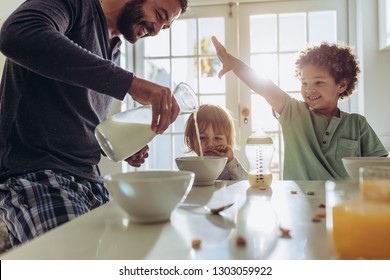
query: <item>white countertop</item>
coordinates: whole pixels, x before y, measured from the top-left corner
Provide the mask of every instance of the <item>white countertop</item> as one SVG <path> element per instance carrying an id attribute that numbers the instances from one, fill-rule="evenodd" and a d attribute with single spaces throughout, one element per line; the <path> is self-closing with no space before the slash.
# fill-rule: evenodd
<path id="1" fill-rule="evenodd" d="M 246 181 L 217 182 L 214 186 L 198 187 L 194 186 L 185 202 L 206 204 L 212 207 L 234 202 L 233 206 L 223 212 L 221 216 L 201 213 L 196 209 L 177 208 L 172 214 L 170 222 L 151 224 L 138 224 L 130 223 L 125 212 L 113 201 L 55 229 L 1 256 L 1 259 L 59 259 L 63 260 L 82 259 L 169 259 L 280 259 L 334 259 L 335 255 L 328 237 L 325 218 L 313 223 L 312 219 L 325 202 L 325 181 L 274 181 L 268 191 L 253 190 Z M 272 226 L 264 226 L 272 221 L 272 211 L 267 213 L 271 208 L 275 211 L 280 226 L 290 230 L 291 238 L 279 238 L 279 229 L 267 236 L 267 232 Z M 246 246 L 239 246 L 236 242 L 237 235 L 242 235 L 246 241 Z M 195 238 L 201 240 L 201 248 L 192 249 L 192 242 Z M 310 190 L 315 194 L 309 195 Z M 291 193 L 296 190 L 296 194 Z"/>

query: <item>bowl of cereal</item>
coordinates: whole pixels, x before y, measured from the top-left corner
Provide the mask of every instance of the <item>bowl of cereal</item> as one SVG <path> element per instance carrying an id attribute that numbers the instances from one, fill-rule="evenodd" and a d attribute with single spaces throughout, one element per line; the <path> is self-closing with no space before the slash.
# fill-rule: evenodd
<path id="1" fill-rule="evenodd" d="M 359 169 L 362 167 L 383 166 L 390 166 L 390 157 L 343 157 L 342 160 L 344 166 L 347 172 L 354 181 L 358 181 L 359 179 Z"/>
<path id="2" fill-rule="evenodd" d="M 108 188 L 110 194 L 115 202 L 128 214 L 130 221 L 138 223 L 148 223 L 161 222 L 169 220 L 172 212 L 187 196 L 191 189 L 194 181 L 194 173 L 187 171 L 151 170 L 144 171 L 121 173 L 114 174 L 105 176 L 105 182 Z"/>
<path id="3" fill-rule="evenodd" d="M 209 185 L 213 185 L 215 181 L 222 172 L 225 166 L 227 161 L 227 157 L 213 156 L 202 156 L 204 157 L 196 156 L 186 156 L 184 157 L 179 157 L 175 159 L 177 166 L 179 170 L 192 171 L 195 175 L 195 180 L 194 185 L 202 186 Z"/>

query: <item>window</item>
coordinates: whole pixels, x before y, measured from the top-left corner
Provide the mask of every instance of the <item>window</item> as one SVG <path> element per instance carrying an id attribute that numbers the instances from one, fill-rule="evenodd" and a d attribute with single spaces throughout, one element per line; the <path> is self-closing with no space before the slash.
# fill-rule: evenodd
<path id="1" fill-rule="evenodd" d="M 142 54 L 136 65 L 136 72 L 148 80 L 173 88 L 180 82 L 185 82 L 193 88 L 197 96 L 198 104 L 209 103 L 225 106 L 225 82 L 217 77 L 219 62 L 216 56 L 211 40 L 213 34 L 224 38 L 224 17 L 213 16 L 181 18 L 174 22 L 170 29 L 161 31 L 158 36 L 145 38 L 135 51 Z M 150 169 L 177 169 L 174 158 L 184 156 L 188 152 L 184 143 L 184 134 L 185 124 L 189 114 L 181 114 L 173 124 L 167 129 L 163 135 L 159 135 L 149 144 L 150 154 L 146 164 L 141 168 Z M 130 102 L 129 107 L 139 106 Z M 219 35 L 215 30 L 221 30 Z"/>
<path id="2" fill-rule="evenodd" d="M 346 41 L 346 29 L 347 25 L 346 8 L 346 1 L 332 1 L 301 1 L 254 3 L 240 5 L 239 20 L 240 47 L 239 57 L 250 64 L 260 75 L 271 79 L 285 91 L 300 100 L 300 83 L 294 77 L 294 67 L 298 52 L 309 44 L 314 44 L 324 41 L 332 42 L 341 41 Z M 277 121 L 273 116 L 271 108 L 267 102 L 260 96 L 250 91 L 244 84 L 240 82 L 240 108 L 249 108 L 251 114 L 248 121 L 244 121 L 243 116 L 240 116 L 241 143 L 245 143 L 250 134 L 261 131 L 274 139 L 275 153 L 271 167 L 275 178 L 282 178 L 283 168 L 283 142 L 282 133 Z"/>
<path id="3" fill-rule="evenodd" d="M 257 70 L 260 76 L 269 78 L 275 82 L 281 88 L 296 98 L 301 100 L 300 87 L 300 83 L 294 76 L 295 62 L 298 52 L 307 45 L 317 44 L 324 40 L 331 43 L 337 42 L 337 15 L 336 10 L 321 10 L 317 11 L 301 9 L 295 7 L 289 12 L 286 8 L 282 13 L 275 12 L 269 13 L 265 12 L 266 9 L 259 9 L 259 13 L 254 9 L 243 9 L 244 18 L 248 18 L 249 24 L 249 38 L 245 38 L 249 43 L 249 60 L 252 67 Z M 271 168 L 276 178 L 282 178 L 283 146 L 282 133 L 277 120 L 273 116 L 271 108 L 265 100 L 260 96 L 252 92 L 250 101 L 251 107 L 251 133 L 260 131 L 270 136 L 274 141 L 276 151 Z M 248 14 L 244 13 L 247 10 Z"/>

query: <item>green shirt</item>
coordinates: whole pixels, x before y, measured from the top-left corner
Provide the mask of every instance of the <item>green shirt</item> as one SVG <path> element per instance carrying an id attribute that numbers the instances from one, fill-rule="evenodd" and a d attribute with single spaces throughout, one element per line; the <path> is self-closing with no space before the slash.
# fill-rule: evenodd
<path id="1" fill-rule="evenodd" d="M 344 167 L 341 158 L 346 157 L 387 156 L 388 153 L 374 131 L 370 126 L 364 116 L 353 113 L 340 112 L 340 117 L 335 117 L 329 119 L 322 115 L 316 113 L 309 109 L 306 103 L 297 100 L 286 94 L 286 102 L 282 112 L 277 117 L 282 127 L 284 142 L 284 180 L 322 180 L 335 179 L 337 180 L 350 178 Z"/>

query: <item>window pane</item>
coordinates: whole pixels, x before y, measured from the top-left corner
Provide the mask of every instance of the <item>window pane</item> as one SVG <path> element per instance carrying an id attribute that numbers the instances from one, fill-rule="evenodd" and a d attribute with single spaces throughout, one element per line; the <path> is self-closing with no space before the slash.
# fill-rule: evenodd
<path id="1" fill-rule="evenodd" d="M 222 107 L 226 107 L 225 95 L 202 95 L 204 96 L 200 96 L 200 104 L 209 104 L 218 105 Z"/>
<path id="2" fill-rule="evenodd" d="M 264 131 L 262 132 L 270 131 L 277 131 L 279 127 L 277 121 L 275 117 L 273 117 L 272 110 L 271 106 L 266 102 L 264 98 L 257 94 L 252 94 L 251 102 L 252 106 L 251 114 L 252 118 L 252 131 Z"/>
<path id="3" fill-rule="evenodd" d="M 184 133 L 185 124 L 187 120 L 188 119 L 190 114 L 180 114 L 175 121 L 172 126 L 173 126 L 173 132 L 178 133 Z"/>
<path id="4" fill-rule="evenodd" d="M 173 84 L 174 86 L 178 84 L 180 82 L 185 82 L 191 86 L 196 92 L 197 90 L 197 82 L 196 59 L 194 58 L 175 58 L 177 59 L 172 59 L 172 78 Z"/>
<path id="5" fill-rule="evenodd" d="M 215 48 L 214 48 L 212 43 L 211 42 L 211 36 L 215 36 L 220 39 L 224 38 L 224 22 L 223 18 L 201 18 L 203 19 L 199 19 L 199 30 L 200 54 L 215 54 Z"/>
<path id="6" fill-rule="evenodd" d="M 225 92 L 226 90 L 225 79 L 218 79 L 217 75 L 221 65 L 220 61 L 216 58 L 215 50 L 210 37 L 214 35 L 224 44 L 225 40 L 224 32 L 225 28 L 224 23 L 224 17 L 201 18 L 180 19 L 176 20 L 169 31 L 160 32 L 159 36 L 144 39 L 144 62 L 142 71 L 145 79 L 173 88 L 180 82 L 186 82 L 195 90 L 200 105 L 201 103 L 201 95 L 204 102 L 221 105 L 225 106 Z M 156 136 L 149 145 L 150 149 L 150 155 L 144 168 L 155 169 L 177 169 L 174 158 L 178 156 L 183 156 L 187 150 L 184 143 L 184 130 L 189 114 L 179 116 L 163 134 Z"/>
<path id="7" fill-rule="evenodd" d="M 306 22 L 305 13 L 299 13 L 295 14 L 279 14 L 280 32 L 279 36 L 280 44 L 280 51 L 298 51 L 302 49 L 305 45 L 306 41 Z"/>
<path id="8" fill-rule="evenodd" d="M 170 68 L 169 59 L 146 59 L 145 62 L 145 75 L 146 79 L 154 82 L 158 84 L 170 87 Z"/>
<path id="9" fill-rule="evenodd" d="M 145 49 L 144 50 L 144 55 L 147 57 L 164 56 L 168 56 L 169 54 L 169 30 L 162 30 L 159 34 L 158 36 L 153 36 L 144 38 Z"/>
<path id="10" fill-rule="evenodd" d="M 148 165 L 150 169 L 171 169 L 173 164 L 172 163 L 173 158 L 172 157 L 173 153 L 172 149 L 171 136 L 169 135 L 157 135 L 149 145 L 150 149 L 149 154 Z"/>
<path id="11" fill-rule="evenodd" d="M 196 23 L 198 22 L 194 19 L 189 19 L 185 20 L 178 20 L 174 22 L 171 29 L 172 39 L 172 55 L 175 56 L 190 55 L 194 55 L 197 48 L 196 37 L 197 32 L 197 28 Z"/>
<path id="12" fill-rule="evenodd" d="M 252 53 L 257 52 L 273 52 L 277 51 L 277 18 L 275 14 L 270 14 L 266 15 L 258 15 L 250 17 L 250 50 Z"/>
<path id="13" fill-rule="evenodd" d="M 275 54 L 266 54 L 262 55 L 252 55 L 251 58 L 251 66 L 255 69 L 259 76 L 263 78 L 267 78 L 271 79 L 274 83 L 278 83 L 278 62 L 277 55 Z"/>
<path id="14" fill-rule="evenodd" d="M 212 62 L 217 60 L 205 57 L 204 58 L 200 58 L 200 63 L 201 67 L 200 71 L 202 79 L 203 78 L 211 77 L 215 77 L 217 75 L 218 71 L 219 70 L 215 68 L 215 64 Z"/>
<path id="15" fill-rule="evenodd" d="M 325 41 L 329 43 L 333 43 L 337 41 L 336 16 L 336 11 L 324 11 L 322 12 L 311 12 L 308 14 L 309 26 L 309 44 L 317 44 L 323 41 Z"/>
<path id="16" fill-rule="evenodd" d="M 293 54 L 280 54 L 280 88 L 285 91 L 299 91 L 300 87 L 300 83 L 295 77 L 295 62 L 297 58 L 297 54 L 295 53 Z"/>
<path id="17" fill-rule="evenodd" d="M 184 140 L 184 136 L 183 134 L 181 135 L 175 135 L 174 138 L 174 157 L 180 157 L 188 155 L 187 150 L 188 152 L 188 147 L 185 145 Z M 174 166 L 176 170 L 177 168 L 176 163 Z"/>
<path id="18" fill-rule="evenodd" d="M 200 90 L 199 88 L 200 93 L 218 93 L 225 92 L 226 82 L 225 84 L 225 79 L 218 79 L 218 73 L 222 66 L 220 62 L 217 58 L 199 58 L 201 67 L 200 71 L 201 75 L 200 82 Z"/>

